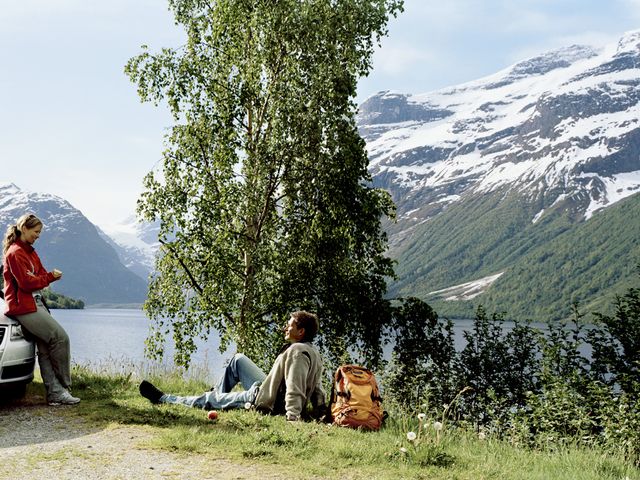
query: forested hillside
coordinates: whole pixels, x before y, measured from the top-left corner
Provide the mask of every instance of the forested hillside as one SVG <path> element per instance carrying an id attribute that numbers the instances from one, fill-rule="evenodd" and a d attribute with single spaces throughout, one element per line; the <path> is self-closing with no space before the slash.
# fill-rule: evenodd
<path id="1" fill-rule="evenodd" d="M 472 317 L 476 306 L 481 302 L 489 310 L 506 311 L 508 317 L 538 320 L 553 320 L 570 316 L 573 302 L 578 302 L 582 311 L 607 311 L 616 295 L 626 290 L 636 277 L 636 266 L 640 259 L 640 196 L 635 195 L 595 215 L 587 221 L 575 223 L 569 208 L 562 213 L 543 216 L 535 224 L 530 221 L 531 206 L 515 196 L 504 202 L 494 195 L 488 195 L 474 204 L 462 203 L 451 206 L 446 212 L 423 225 L 414 235 L 415 241 L 397 255 L 403 260 L 397 264 L 398 281 L 391 286 L 393 295 L 415 295 L 429 301 L 438 312 L 454 317 Z M 449 286 L 497 274 L 504 272 L 485 293 L 466 301 L 444 301 L 443 297 L 429 293 Z"/>

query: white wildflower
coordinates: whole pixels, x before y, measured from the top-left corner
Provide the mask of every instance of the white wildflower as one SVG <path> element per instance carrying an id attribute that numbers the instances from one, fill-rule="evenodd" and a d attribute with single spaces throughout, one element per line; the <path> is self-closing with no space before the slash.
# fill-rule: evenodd
<path id="1" fill-rule="evenodd" d="M 441 422 L 437 421 L 435 422 L 434 422 L 433 426 L 436 431 L 439 431 L 443 429 L 443 424 Z"/>
<path id="2" fill-rule="evenodd" d="M 424 413 L 419 413 L 418 416 L 418 420 L 419 418 L 420 422 L 423 422 L 426 418 L 426 414 Z"/>
<path id="3" fill-rule="evenodd" d="M 400 450 L 401 453 L 406 454 L 407 454 L 408 451 L 407 450 L 405 447 L 401 447 Z"/>
<path id="4" fill-rule="evenodd" d="M 417 436 L 415 432 L 411 431 L 407 433 L 407 439 L 412 442 L 413 441 L 415 440 Z"/>
<path id="5" fill-rule="evenodd" d="M 485 440 L 486 439 L 486 435 L 484 431 L 480 431 L 478 434 L 478 438 L 481 440 Z"/>

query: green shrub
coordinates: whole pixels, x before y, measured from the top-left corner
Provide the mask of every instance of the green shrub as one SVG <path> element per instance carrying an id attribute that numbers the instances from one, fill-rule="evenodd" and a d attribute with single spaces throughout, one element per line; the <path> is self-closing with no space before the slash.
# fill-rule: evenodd
<path id="1" fill-rule="evenodd" d="M 505 314 L 488 314 L 481 305 L 477 310 L 472 329 L 463 333 L 467 344 L 461 352 L 454 351 L 452 322 L 442 320 L 427 304 L 416 299 L 406 299 L 395 308 L 396 343 L 391 363 L 383 378 L 387 406 L 403 411 L 403 417 L 410 418 L 421 412 L 433 419 L 443 414 L 442 409 L 446 405 L 446 421 L 457 428 L 469 428 L 480 434 L 503 439 L 523 447 L 551 451 L 573 445 L 600 448 L 640 465 L 640 295 L 640 289 L 631 288 L 625 295 L 616 299 L 614 316 L 595 314 L 596 326 L 587 326 L 575 304 L 573 322 L 548 324 L 544 332 L 518 322 L 509 332 L 504 327 Z"/>

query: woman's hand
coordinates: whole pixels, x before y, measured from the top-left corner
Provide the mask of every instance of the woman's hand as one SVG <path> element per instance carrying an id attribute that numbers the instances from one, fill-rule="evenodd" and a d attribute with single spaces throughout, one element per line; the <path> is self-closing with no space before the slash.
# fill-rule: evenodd
<path id="1" fill-rule="evenodd" d="M 52 273 L 55 279 L 57 279 L 61 278 L 62 274 L 61 270 L 55 269 L 50 273 Z"/>

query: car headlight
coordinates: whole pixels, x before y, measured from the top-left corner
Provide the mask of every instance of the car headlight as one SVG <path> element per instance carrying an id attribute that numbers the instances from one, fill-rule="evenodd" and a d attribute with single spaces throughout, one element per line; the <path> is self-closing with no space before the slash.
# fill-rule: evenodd
<path id="1" fill-rule="evenodd" d="M 24 336 L 21 325 L 12 325 L 11 328 L 11 332 L 10 341 L 14 341 L 25 338 L 24 337 Z"/>

